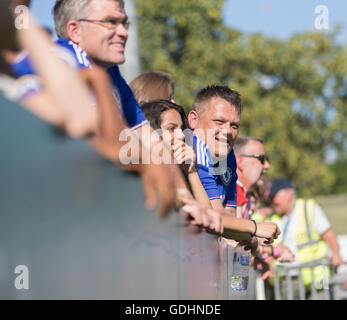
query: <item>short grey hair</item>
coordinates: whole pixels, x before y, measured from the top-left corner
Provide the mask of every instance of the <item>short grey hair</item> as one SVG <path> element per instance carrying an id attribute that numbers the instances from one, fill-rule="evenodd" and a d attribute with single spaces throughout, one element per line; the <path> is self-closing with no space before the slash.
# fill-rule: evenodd
<path id="1" fill-rule="evenodd" d="M 55 25 L 55 29 L 58 36 L 64 38 L 68 39 L 66 28 L 67 23 L 71 20 L 77 20 L 83 18 L 86 9 L 90 4 L 94 0 L 57 0 L 53 9 L 53 13 Z M 120 5 L 124 7 L 124 0 L 112 0 L 117 1 Z"/>
<path id="2" fill-rule="evenodd" d="M 89 5 L 92 0 L 57 0 L 53 9 L 53 13 L 55 25 L 55 29 L 58 36 L 64 38 L 68 39 L 66 28 L 67 23 L 71 20 L 76 20 L 81 19 L 85 9 Z"/>
<path id="3" fill-rule="evenodd" d="M 237 155 L 241 154 L 245 146 L 247 146 L 250 141 L 256 141 L 262 143 L 260 144 L 264 144 L 264 142 L 262 139 L 250 136 L 238 136 L 234 144 L 234 151 L 236 155 Z"/>

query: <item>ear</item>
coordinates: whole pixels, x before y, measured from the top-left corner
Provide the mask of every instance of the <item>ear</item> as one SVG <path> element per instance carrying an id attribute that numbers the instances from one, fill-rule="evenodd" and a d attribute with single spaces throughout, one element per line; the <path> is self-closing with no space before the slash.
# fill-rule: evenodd
<path id="1" fill-rule="evenodd" d="M 188 121 L 190 129 L 194 130 L 196 129 L 198 125 L 199 119 L 197 112 L 195 110 L 191 110 L 188 115 Z"/>
<path id="2" fill-rule="evenodd" d="M 81 41 L 81 27 L 78 21 L 74 20 L 70 20 L 67 24 L 66 27 L 66 31 L 69 39 L 73 42 L 79 45 Z"/>
<path id="3" fill-rule="evenodd" d="M 236 159 L 237 167 L 240 171 L 243 171 L 243 157 L 239 156 L 241 155 L 236 155 Z"/>

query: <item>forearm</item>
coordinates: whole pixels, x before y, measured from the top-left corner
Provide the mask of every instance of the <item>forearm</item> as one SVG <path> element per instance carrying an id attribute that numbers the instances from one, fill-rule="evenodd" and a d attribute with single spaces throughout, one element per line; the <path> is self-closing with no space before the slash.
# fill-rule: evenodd
<path id="1" fill-rule="evenodd" d="M 241 240 L 247 240 L 251 238 L 251 234 L 253 234 L 255 230 L 255 227 L 253 222 L 249 220 L 237 218 L 235 217 L 223 215 L 222 218 L 223 227 L 224 229 L 223 236 L 227 238 L 232 237 L 238 236 L 244 238 Z M 231 238 L 234 239 L 236 238 Z"/>
<path id="2" fill-rule="evenodd" d="M 225 207 L 224 210 L 226 215 L 234 217 L 237 217 L 237 208 L 235 207 Z"/>
<path id="3" fill-rule="evenodd" d="M 333 254 L 339 254 L 340 250 L 338 242 L 335 234 L 332 229 L 328 229 L 324 234 L 323 232 L 322 239 L 326 242 L 327 242 L 330 247 Z"/>

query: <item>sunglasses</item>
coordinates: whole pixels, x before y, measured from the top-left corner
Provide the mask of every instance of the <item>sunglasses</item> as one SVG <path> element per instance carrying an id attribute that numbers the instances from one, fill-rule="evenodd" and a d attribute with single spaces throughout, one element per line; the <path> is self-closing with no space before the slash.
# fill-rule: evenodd
<path id="1" fill-rule="evenodd" d="M 243 154 L 240 156 L 247 157 L 255 158 L 257 159 L 264 165 L 266 161 L 269 162 L 270 162 L 270 160 L 267 154 L 255 154 L 251 155 Z"/>

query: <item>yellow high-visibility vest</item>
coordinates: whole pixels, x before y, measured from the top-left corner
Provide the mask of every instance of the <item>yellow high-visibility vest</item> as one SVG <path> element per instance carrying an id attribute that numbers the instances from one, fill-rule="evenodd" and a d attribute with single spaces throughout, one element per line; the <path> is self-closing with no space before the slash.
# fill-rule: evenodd
<path id="1" fill-rule="evenodd" d="M 294 210 L 296 211 L 296 243 L 298 250 L 297 259 L 300 265 L 301 264 L 321 259 L 327 257 L 328 248 L 326 243 L 321 239 L 321 235 L 316 232 L 313 227 L 313 218 L 314 208 L 316 204 L 316 201 L 312 199 L 306 200 L 297 198 Z M 312 283 L 312 276 L 314 275 L 315 284 L 317 289 L 323 289 L 323 283 L 324 273 L 326 272 L 328 277 L 330 276 L 329 269 L 325 266 L 318 266 L 314 268 L 303 268 L 301 272 L 304 285 L 308 285 Z"/>
<path id="2" fill-rule="evenodd" d="M 257 211 L 255 211 L 254 213 L 253 211 L 251 218 L 257 222 L 263 222 L 265 221 L 262 215 Z"/>
<path id="3" fill-rule="evenodd" d="M 313 220 L 314 206 L 316 205 L 316 201 L 312 199 L 307 200 L 301 199 L 296 199 L 296 202 L 294 210 L 296 211 L 296 243 L 298 251 L 297 252 L 297 261 L 301 264 L 321 259 L 327 257 L 328 248 L 326 243 L 322 240 L 320 235 L 313 229 Z M 330 270 L 325 266 L 319 266 L 312 269 L 310 268 L 302 268 L 301 272 L 304 285 L 309 286 L 312 282 L 312 273 L 313 273 L 317 290 L 323 288 L 323 283 L 324 273 L 326 272 L 328 278 L 330 275 Z M 281 218 L 277 213 L 272 214 L 264 220 L 262 216 L 258 213 L 254 216 L 251 217 L 258 222 L 274 222 L 281 226 Z M 279 239 L 275 239 L 274 245 L 279 243 Z M 271 278 L 269 283 L 273 284 L 273 278 Z M 282 277 L 281 272 L 278 276 Z M 278 263 L 274 262 L 275 266 Z"/>

